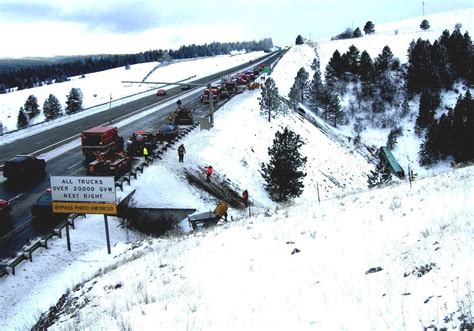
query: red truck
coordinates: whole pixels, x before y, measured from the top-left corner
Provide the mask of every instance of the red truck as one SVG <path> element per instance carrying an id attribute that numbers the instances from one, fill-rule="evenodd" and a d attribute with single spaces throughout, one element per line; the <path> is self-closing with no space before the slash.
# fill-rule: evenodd
<path id="1" fill-rule="evenodd" d="M 82 151 L 86 159 L 86 163 L 96 159 L 97 156 L 102 153 L 105 154 L 118 152 L 123 151 L 124 146 L 124 141 L 122 137 L 118 135 L 118 131 L 117 127 L 96 127 L 83 131 L 81 134 Z"/>
<path id="2" fill-rule="evenodd" d="M 216 86 L 212 86 L 210 89 L 211 89 L 213 97 L 213 102 L 215 103 L 219 100 L 220 94 L 220 88 Z M 205 103 L 209 103 L 210 101 L 209 94 L 209 88 L 208 88 L 203 91 L 203 94 L 201 98 L 201 101 Z"/>

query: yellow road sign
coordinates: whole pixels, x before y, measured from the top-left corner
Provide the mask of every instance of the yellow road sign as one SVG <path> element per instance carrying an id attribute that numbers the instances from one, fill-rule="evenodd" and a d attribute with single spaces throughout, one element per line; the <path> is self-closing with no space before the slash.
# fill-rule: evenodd
<path id="1" fill-rule="evenodd" d="M 77 202 L 69 202 L 53 201 L 52 203 L 53 213 L 66 213 L 89 214 L 117 215 L 117 205 L 114 203 L 99 203 Z"/>

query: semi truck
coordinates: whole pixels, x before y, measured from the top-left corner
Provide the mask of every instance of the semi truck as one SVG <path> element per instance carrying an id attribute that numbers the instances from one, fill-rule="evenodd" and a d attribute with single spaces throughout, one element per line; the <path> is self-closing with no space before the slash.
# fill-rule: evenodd
<path id="1" fill-rule="evenodd" d="M 124 141 L 122 137 L 118 135 L 118 131 L 117 127 L 108 127 L 96 127 L 86 130 L 81 133 L 81 137 L 82 151 L 87 163 L 91 162 L 91 161 L 96 159 L 99 154 L 103 154 L 112 153 L 123 151 L 124 146 Z"/>

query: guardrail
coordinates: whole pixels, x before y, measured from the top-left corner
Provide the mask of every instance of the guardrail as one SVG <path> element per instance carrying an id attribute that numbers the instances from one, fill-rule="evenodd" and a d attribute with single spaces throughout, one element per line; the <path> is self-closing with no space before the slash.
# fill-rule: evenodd
<path id="1" fill-rule="evenodd" d="M 67 220 L 61 223 L 56 227 L 52 231 L 52 232 L 44 236 L 18 253 L 16 257 L 9 261 L 6 265 L 0 266 L 0 278 L 4 277 L 10 274 L 15 275 L 15 271 L 16 267 L 24 261 L 28 260 L 33 263 L 33 252 L 40 248 L 48 249 L 48 240 L 56 236 L 60 238 L 62 237 L 62 231 L 67 225 L 74 229 L 75 227 L 74 223 L 75 219 L 81 216 L 85 217 L 85 214 L 72 214 Z"/>
<path id="2" fill-rule="evenodd" d="M 85 214 L 72 214 L 68 219 L 57 226 L 49 233 L 45 235 L 32 244 L 25 248 L 5 265 L 0 265 L 0 278 L 10 275 L 10 274 L 15 275 L 17 266 L 21 264 L 22 262 L 27 261 L 33 262 L 33 252 L 40 248 L 48 249 L 48 241 L 55 237 L 62 238 L 62 230 L 67 226 L 68 226 L 75 230 L 75 225 L 74 223 L 77 218 L 81 216 L 85 217 Z M 123 192 L 123 184 L 126 183 L 130 184 L 132 178 L 137 179 L 139 173 L 143 173 L 145 168 L 153 163 L 155 159 L 161 159 L 161 155 L 170 147 L 197 127 L 200 123 L 196 122 L 191 126 L 187 128 L 179 134 L 177 138 L 163 145 L 151 152 L 149 157 L 146 162 L 142 162 L 128 173 L 115 181 L 115 187 L 120 188 Z"/>
<path id="3" fill-rule="evenodd" d="M 15 275 L 15 270 L 18 265 L 27 260 L 31 262 L 33 261 L 33 252 L 40 248 L 48 249 L 48 240 L 54 237 L 62 238 L 62 231 L 67 225 L 74 229 L 75 228 L 74 221 L 80 216 L 86 216 L 83 214 L 72 214 L 66 221 L 61 223 L 48 234 L 44 236 L 31 245 L 24 249 L 14 258 L 5 265 L 0 265 L 0 278 L 7 276 L 10 274 Z M 154 150 L 150 154 L 147 160 L 139 164 L 128 173 L 122 176 L 116 180 L 114 185 L 123 191 L 123 184 L 126 183 L 130 185 L 132 178 L 137 179 L 139 173 L 143 173 L 145 167 L 146 167 L 153 163 L 155 159 L 161 159 L 161 157 L 165 151 L 200 125 L 200 121 L 195 122 L 195 123 L 179 133 L 178 137 Z M 216 108 L 216 111 L 220 108 Z"/>

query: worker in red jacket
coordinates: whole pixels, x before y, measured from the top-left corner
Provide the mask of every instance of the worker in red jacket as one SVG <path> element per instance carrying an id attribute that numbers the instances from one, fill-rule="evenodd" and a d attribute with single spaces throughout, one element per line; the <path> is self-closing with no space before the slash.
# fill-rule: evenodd
<path id="1" fill-rule="evenodd" d="M 243 202 L 247 208 L 248 205 L 248 201 L 249 197 L 248 192 L 247 190 L 244 190 L 242 194 L 242 198 Z"/>
<path id="2" fill-rule="evenodd" d="M 213 171 L 213 167 L 211 166 L 207 166 L 206 171 L 207 179 L 208 183 L 210 180 L 210 176 L 212 175 Z"/>

